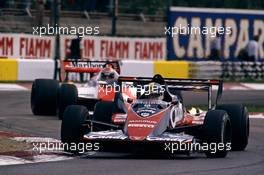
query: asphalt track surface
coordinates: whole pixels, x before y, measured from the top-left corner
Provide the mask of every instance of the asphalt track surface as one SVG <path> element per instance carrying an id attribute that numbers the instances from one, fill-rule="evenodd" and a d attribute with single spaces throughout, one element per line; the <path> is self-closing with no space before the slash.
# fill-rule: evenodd
<path id="1" fill-rule="evenodd" d="M 134 174 L 185 174 L 219 174 L 223 175 L 234 174 L 263 174 L 264 170 L 264 119 L 250 119 L 251 124 L 249 144 L 245 152 L 233 152 L 229 153 L 227 158 L 221 159 L 208 159 L 202 154 L 197 154 L 190 156 L 165 157 L 155 156 L 123 155 L 111 153 L 107 154 L 103 153 L 99 153 L 92 156 L 84 156 L 65 161 L 30 164 L 3 166 L 0 167 L 0 175 L 18 174 L 21 175 L 49 175 L 54 174 L 58 175 L 83 174 Z M 60 122 L 56 117 L 40 116 L 32 116 L 29 103 L 30 95 L 29 91 L 22 91 L 20 92 L 0 92 L 0 130 L 11 131 L 39 136 L 45 136 L 49 137 L 60 138 Z M 263 105 L 264 101 L 264 91 L 225 91 L 222 102 L 233 103 L 238 103 Z M 200 104 L 202 100 L 206 100 L 206 96 L 193 96 L 187 93 L 186 98 L 186 104 Z"/>

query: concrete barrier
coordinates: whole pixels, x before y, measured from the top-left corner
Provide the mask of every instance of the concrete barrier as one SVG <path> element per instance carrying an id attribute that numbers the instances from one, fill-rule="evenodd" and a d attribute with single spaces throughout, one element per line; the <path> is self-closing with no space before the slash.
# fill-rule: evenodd
<path id="1" fill-rule="evenodd" d="M 27 60 L 19 59 L 18 62 L 18 76 L 17 80 L 20 81 L 31 81 L 38 78 L 47 78 L 52 79 L 54 75 L 55 64 L 54 60 L 47 59 L 39 60 Z"/>
<path id="2" fill-rule="evenodd" d="M 121 76 L 144 77 L 151 77 L 156 74 L 160 74 L 167 78 L 192 78 L 213 79 L 236 80 L 246 80 L 250 79 L 259 80 L 264 80 L 264 62 L 216 62 L 210 61 L 198 62 L 176 61 L 150 61 L 128 60 L 123 60 L 120 65 L 121 71 Z M 32 81 L 37 78 L 53 78 L 54 74 L 55 64 L 54 60 L 48 59 L 36 60 L 14 59 L 0 59 L 0 81 Z"/>
<path id="3" fill-rule="evenodd" d="M 189 78 L 189 62 L 185 61 L 157 61 L 155 62 L 154 63 L 154 74 L 161 74 L 163 77 L 168 78 Z"/>
<path id="4" fill-rule="evenodd" d="M 0 59 L 0 81 L 15 81 L 17 80 L 18 72 L 18 61 L 15 59 Z"/>
<path id="5" fill-rule="evenodd" d="M 154 74 L 154 66 L 153 61 L 141 61 L 129 60 L 125 60 L 121 62 L 121 75 L 124 76 L 133 76 L 148 77 L 152 77 Z"/>

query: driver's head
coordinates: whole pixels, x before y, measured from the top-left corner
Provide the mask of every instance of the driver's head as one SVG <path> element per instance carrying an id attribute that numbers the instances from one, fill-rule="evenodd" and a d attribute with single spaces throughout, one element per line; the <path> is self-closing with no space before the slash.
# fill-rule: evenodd
<path id="1" fill-rule="evenodd" d="M 111 65 L 106 65 L 101 72 L 100 77 L 99 76 L 100 81 L 112 82 L 117 81 L 119 75 L 118 74 L 112 67 Z"/>
<path id="2" fill-rule="evenodd" d="M 164 98 L 164 91 L 165 91 L 163 86 L 162 86 L 158 83 L 152 82 L 148 84 L 145 89 L 145 97 L 149 99 L 158 100 L 163 100 Z"/>

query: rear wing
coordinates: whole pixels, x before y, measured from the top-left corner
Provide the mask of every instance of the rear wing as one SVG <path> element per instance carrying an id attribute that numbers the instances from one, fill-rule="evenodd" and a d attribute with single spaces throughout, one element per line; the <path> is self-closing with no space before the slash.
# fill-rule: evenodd
<path id="1" fill-rule="evenodd" d="M 82 60 L 78 60 L 68 59 L 62 61 L 62 67 L 63 67 L 65 72 L 75 72 L 92 73 L 97 73 L 101 71 L 103 67 L 107 64 L 111 64 L 114 69 L 119 73 L 120 73 L 120 69 L 119 62 L 117 61 L 98 61 Z"/>
<path id="2" fill-rule="evenodd" d="M 94 61 L 82 59 L 81 60 L 71 59 L 61 60 L 61 79 L 64 80 L 65 75 L 63 74 L 72 72 L 75 73 L 98 73 L 104 68 L 106 64 L 111 64 L 114 70 L 115 69 L 120 75 L 120 65 L 118 61 Z"/>
<path id="3" fill-rule="evenodd" d="M 185 79 L 167 78 L 163 78 L 168 89 L 172 89 L 182 91 L 195 91 L 208 92 L 208 109 L 212 109 L 212 88 L 213 86 L 217 86 L 217 91 L 215 103 L 216 106 L 218 102 L 222 95 L 223 89 L 223 82 L 222 80 L 210 79 Z M 153 82 L 153 78 L 145 77 L 119 77 L 119 83 L 122 84 L 122 82 L 132 82 L 138 85 L 138 84 L 143 85 Z"/>

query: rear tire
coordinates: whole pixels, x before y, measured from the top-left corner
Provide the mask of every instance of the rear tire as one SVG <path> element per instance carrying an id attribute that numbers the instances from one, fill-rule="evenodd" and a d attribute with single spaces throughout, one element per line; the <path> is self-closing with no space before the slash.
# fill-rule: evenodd
<path id="1" fill-rule="evenodd" d="M 86 107 L 77 105 L 71 105 L 66 108 L 62 121 L 61 128 L 61 139 L 62 143 L 66 143 L 67 146 L 64 147 L 64 150 L 68 152 L 72 152 L 76 153 L 80 151 L 78 150 L 71 150 L 70 147 L 71 144 L 78 144 L 82 142 L 83 141 L 83 137 L 86 131 L 86 127 L 84 126 L 83 125 L 89 114 L 88 115 L 88 111 Z"/>
<path id="2" fill-rule="evenodd" d="M 218 105 L 216 108 L 218 109 L 225 110 L 228 114 L 230 118 L 232 129 L 232 150 L 237 151 L 244 151 L 248 143 L 249 131 L 250 125 L 248 111 L 246 107 L 242 105 L 238 104 L 224 104 L 222 105 Z"/>
<path id="3" fill-rule="evenodd" d="M 31 95 L 31 109 L 34 115 L 56 115 L 58 103 L 58 95 L 59 83 L 57 80 L 47 79 L 37 79 L 33 82 L 32 86 Z"/>
<path id="4" fill-rule="evenodd" d="M 112 112 L 114 103 L 113 102 L 103 101 L 99 101 L 101 102 L 97 102 L 95 106 L 94 114 L 92 118 L 93 120 L 102 122 L 111 124 L 112 122 Z M 95 124 L 94 122 L 93 126 L 93 130 L 95 131 L 99 131 L 108 130 L 112 128 L 108 126 L 99 125 L 101 124 Z"/>
<path id="5" fill-rule="evenodd" d="M 59 94 L 59 111 L 58 115 L 59 119 L 61 119 L 63 118 L 63 114 L 67 106 L 71 105 L 75 105 L 77 104 L 78 96 L 78 91 L 75 85 L 71 84 L 62 84 L 60 88 Z"/>
<path id="6" fill-rule="evenodd" d="M 207 144 L 208 146 L 208 150 L 204 150 L 207 157 L 210 158 L 225 158 L 228 152 L 231 148 L 231 127 L 230 120 L 228 115 L 225 111 L 221 110 L 210 110 L 212 111 L 208 111 L 205 117 L 203 127 L 203 142 Z M 216 144 L 214 148 L 215 149 L 211 149 L 211 145 L 214 145 L 212 144 Z M 222 145 L 220 150 L 220 144 Z"/>

